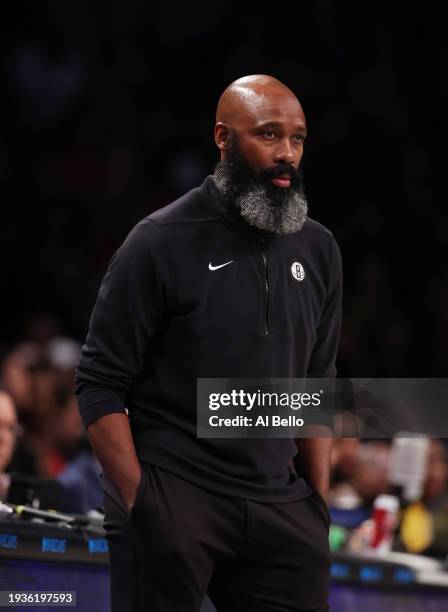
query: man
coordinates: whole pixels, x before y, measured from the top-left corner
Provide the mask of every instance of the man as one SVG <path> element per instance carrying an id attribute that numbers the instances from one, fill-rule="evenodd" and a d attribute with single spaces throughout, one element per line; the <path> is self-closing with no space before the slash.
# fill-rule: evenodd
<path id="1" fill-rule="evenodd" d="M 103 469 L 105 524 L 110 549 L 112 611 L 198 612 L 206 591 L 220 612 L 297 610 L 317 612 L 327 610 L 329 555 L 327 498 L 331 438 L 302 439 L 296 464 L 300 477 L 290 468 L 297 450 L 293 439 L 203 439 L 196 436 L 196 378 L 333 377 L 340 329 L 341 267 L 339 251 L 331 232 L 309 218 L 299 170 L 306 130 L 305 116 L 296 96 L 272 76 L 256 75 L 238 79 L 225 90 L 218 104 L 214 139 L 222 155 L 215 172 L 198 188 L 139 222 L 113 257 L 99 293 L 77 373 L 77 390 L 80 408 L 89 439 Z"/>
<path id="2" fill-rule="evenodd" d="M 0 501 L 7 501 L 11 483 L 11 476 L 6 471 L 11 461 L 16 443 L 18 429 L 17 416 L 15 406 L 11 397 L 7 392 L 0 388 Z"/>
<path id="3" fill-rule="evenodd" d="M 28 453 L 19 435 L 21 431 L 15 404 L 13 397 L 8 391 L 0 386 L 0 500 L 12 504 L 31 504 L 31 501 L 39 501 L 42 510 L 49 507 L 70 511 L 70 508 L 64 507 L 66 500 L 64 496 L 65 491 L 56 480 L 40 478 L 34 475 L 30 475 L 27 468 L 28 460 Z"/>

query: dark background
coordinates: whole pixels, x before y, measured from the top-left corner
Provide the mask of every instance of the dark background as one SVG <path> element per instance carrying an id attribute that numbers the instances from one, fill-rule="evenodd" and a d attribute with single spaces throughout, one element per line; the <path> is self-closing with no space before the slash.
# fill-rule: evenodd
<path id="1" fill-rule="evenodd" d="M 238 2 L 165 3 L 67 0 L 28 2 L 12 2 L 0 20 L 2 51 L 0 67 L 1 115 L 0 160 L 2 324 L 0 347 L 2 355 L 23 339 L 43 340 L 59 333 L 83 341 L 98 288 L 108 260 L 131 228 L 139 219 L 201 182 L 218 160 L 212 133 L 216 103 L 223 89 L 234 79 L 250 73 L 270 73 L 286 83 L 300 98 L 310 127 L 303 164 L 311 215 L 335 233 L 343 254 L 345 277 L 344 323 L 338 370 L 344 376 L 445 376 L 448 350 L 447 217 L 445 207 L 441 128 L 447 100 L 445 22 L 430 3 L 422 3 L 412 12 L 408 5 L 314 1 L 302 4 L 271 3 L 266 14 L 255 4 L 245 9 Z"/>

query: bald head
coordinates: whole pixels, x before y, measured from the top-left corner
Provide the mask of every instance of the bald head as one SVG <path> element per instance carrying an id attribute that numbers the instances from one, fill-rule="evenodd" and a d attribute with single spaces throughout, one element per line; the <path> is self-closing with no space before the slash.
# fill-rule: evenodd
<path id="1" fill-rule="evenodd" d="M 239 119 L 245 115 L 258 116 L 256 115 L 274 104 L 286 104 L 294 108 L 303 116 L 303 111 L 301 106 L 295 95 L 288 87 L 272 76 L 264 75 L 250 75 L 238 79 L 229 85 L 225 90 L 221 96 L 218 103 L 216 115 L 216 121 L 224 123 L 232 127 L 238 124 Z"/>

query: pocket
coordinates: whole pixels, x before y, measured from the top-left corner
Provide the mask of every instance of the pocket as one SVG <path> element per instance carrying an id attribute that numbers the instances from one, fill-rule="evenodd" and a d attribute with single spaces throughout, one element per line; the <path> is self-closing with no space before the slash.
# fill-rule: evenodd
<path id="1" fill-rule="evenodd" d="M 123 513 L 130 519 L 138 509 L 144 496 L 146 479 L 145 476 L 145 471 L 143 466 L 141 466 L 141 474 L 134 503 L 130 511 L 124 502 L 121 496 L 112 482 L 103 471 L 100 476 L 100 481 L 104 494 L 108 496 L 121 511 Z"/>
<path id="2" fill-rule="evenodd" d="M 139 483 L 136 494 L 135 500 L 130 512 L 128 510 L 128 513 L 132 518 L 135 514 L 139 509 L 145 496 L 147 479 L 146 478 L 146 471 L 145 467 L 141 464 L 141 474 Z"/>
<path id="3" fill-rule="evenodd" d="M 318 508 L 320 508 L 320 512 L 323 513 L 328 529 L 331 523 L 331 518 L 328 506 L 324 498 L 323 498 L 315 489 L 310 497 Z"/>

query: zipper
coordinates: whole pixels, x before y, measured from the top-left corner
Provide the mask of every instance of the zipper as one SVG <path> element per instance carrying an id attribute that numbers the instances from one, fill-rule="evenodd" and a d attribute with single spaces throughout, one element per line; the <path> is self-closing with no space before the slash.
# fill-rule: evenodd
<path id="1" fill-rule="evenodd" d="M 263 236 L 260 236 L 259 239 L 265 272 L 265 295 L 266 299 L 265 310 L 265 335 L 269 335 L 269 317 L 270 291 L 270 287 L 269 266 L 267 249 L 265 243 Z"/>

